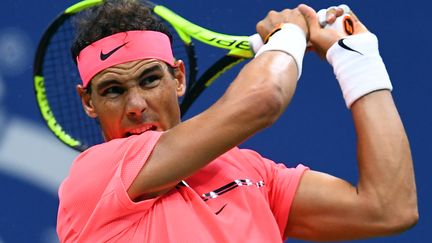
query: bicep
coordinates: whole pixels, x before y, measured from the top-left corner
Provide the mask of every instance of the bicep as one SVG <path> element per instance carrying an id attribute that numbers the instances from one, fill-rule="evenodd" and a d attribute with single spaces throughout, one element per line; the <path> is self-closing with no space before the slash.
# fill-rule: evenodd
<path id="1" fill-rule="evenodd" d="M 313 171 L 306 171 L 302 178 L 296 193 L 290 212 L 288 223 L 285 231 L 285 235 L 295 238 L 309 240 L 330 241 L 354 239 L 365 237 L 369 228 L 364 226 L 369 223 L 368 209 L 367 204 L 364 199 L 359 194 L 356 188 L 346 181 L 324 173 Z"/>

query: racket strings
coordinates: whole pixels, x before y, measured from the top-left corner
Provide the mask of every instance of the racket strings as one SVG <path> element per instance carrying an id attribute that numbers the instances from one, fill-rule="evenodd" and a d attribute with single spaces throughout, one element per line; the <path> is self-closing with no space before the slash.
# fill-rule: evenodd
<path id="1" fill-rule="evenodd" d="M 82 83 L 76 66 L 70 54 L 70 48 L 74 39 L 75 31 L 72 22 L 74 16 L 70 16 L 63 22 L 58 27 L 53 33 L 47 47 L 42 66 L 42 75 L 44 78 L 46 95 L 49 105 L 57 123 L 61 125 L 65 133 L 69 135 L 76 140 L 81 141 L 81 146 L 75 149 L 82 150 L 104 141 L 98 124 L 96 120 L 88 117 L 82 107 L 81 100 L 76 90 L 76 85 Z M 190 64 L 196 64 L 196 60 L 191 60 L 195 57 L 193 47 L 185 44 L 172 26 L 165 22 L 172 34 L 173 38 L 173 52 L 176 59 L 180 59 L 184 62 L 187 79 L 191 76 L 196 76 L 192 73 L 197 67 L 190 67 Z M 195 81 L 188 79 L 189 83 Z"/>
<path id="2" fill-rule="evenodd" d="M 70 47 L 74 37 L 75 32 L 69 18 L 61 25 L 52 37 L 48 46 L 43 65 L 43 75 L 45 79 L 46 94 L 53 114 L 57 121 L 61 125 L 65 132 L 84 144 L 91 145 L 102 142 L 102 138 L 97 124 L 94 120 L 87 117 L 82 107 L 80 99 L 76 91 L 76 85 L 81 82 L 76 66 L 71 57 L 70 51 Z"/>

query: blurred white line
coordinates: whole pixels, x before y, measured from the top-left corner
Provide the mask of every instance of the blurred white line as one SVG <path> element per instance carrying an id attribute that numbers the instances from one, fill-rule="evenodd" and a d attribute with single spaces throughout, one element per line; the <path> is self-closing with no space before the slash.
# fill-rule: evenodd
<path id="1" fill-rule="evenodd" d="M 13 176 L 27 181 L 45 189 L 50 192 L 57 194 L 58 187 L 63 179 L 67 174 L 71 163 L 78 153 L 71 149 L 55 138 L 49 130 L 19 118 L 13 118 L 8 120 L 4 127 L 1 128 L 3 135 L 0 141 L 0 170 Z"/>

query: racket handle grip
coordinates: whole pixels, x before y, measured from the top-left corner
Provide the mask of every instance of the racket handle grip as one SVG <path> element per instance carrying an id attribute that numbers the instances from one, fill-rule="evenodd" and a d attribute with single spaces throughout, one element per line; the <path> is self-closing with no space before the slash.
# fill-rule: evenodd
<path id="1" fill-rule="evenodd" d="M 336 8 L 334 7 L 330 7 L 326 9 L 322 9 L 317 13 L 320 25 L 324 28 L 328 28 L 333 29 L 344 35 L 352 35 L 354 32 L 354 23 L 351 15 L 350 14 L 350 9 L 348 5 L 343 4 L 338 6 L 338 8 L 342 8 L 343 10 L 343 15 L 340 16 L 336 18 L 335 22 L 331 24 L 328 24 L 326 20 L 327 11 L 332 8 Z"/>
<path id="2" fill-rule="evenodd" d="M 337 18 L 335 22 L 331 24 L 327 24 L 323 27 L 326 28 L 330 28 L 335 30 L 345 35 L 352 35 L 354 32 L 354 26 L 353 21 L 351 15 L 347 14 L 345 14 Z"/>
<path id="3" fill-rule="evenodd" d="M 326 15 L 328 10 L 336 7 L 330 7 L 326 9 L 322 9 L 317 13 L 320 25 L 324 28 L 330 28 L 335 30 L 345 35 L 352 35 L 354 32 L 354 26 L 352 17 L 350 14 L 350 7 L 344 4 L 342 4 L 337 7 L 343 9 L 344 14 L 336 18 L 335 22 L 329 25 L 326 20 Z M 256 54 L 258 51 L 264 44 L 262 39 L 258 33 L 249 36 L 249 43 L 252 51 Z"/>

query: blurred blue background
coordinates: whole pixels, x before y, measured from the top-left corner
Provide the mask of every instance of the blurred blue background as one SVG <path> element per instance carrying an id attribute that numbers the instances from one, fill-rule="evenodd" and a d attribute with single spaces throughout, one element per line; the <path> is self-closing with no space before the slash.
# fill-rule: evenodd
<path id="1" fill-rule="evenodd" d="M 32 74 L 32 65 L 35 49 L 44 30 L 55 16 L 76 1 L 68 0 L 41 0 L 37 1 L 15 0 L 2 0 L 0 20 L 0 187 L 1 191 L 0 210 L 0 243 L 13 242 L 39 242 L 47 243 L 58 242 L 55 231 L 57 207 L 57 187 L 67 173 L 70 163 L 78 153 L 65 146 L 53 136 L 42 121 L 34 98 Z M 303 2 L 317 9 L 347 3 L 371 31 L 379 37 L 381 54 L 385 62 L 394 86 L 393 94 L 409 136 L 415 165 L 420 215 L 419 225 L 400 235 L 356 242 L 431 242 L 430 231 L 432 227 L 431 213 L 432 197 L 430 169 L 432 110 L 431 104 L 432 82 L 428 71 L 432 68 L 430 45 L 432 38 L 430 34 L 430 15 L 425 1 L 338 1 L 307 1 Z M 355 136 L 350 114 L 344 105 L 340 90 L 329 65 L 314 54 L 307 54 L 304 61 L 303 74 L 291 106 L 274 126 L 258 134 L 240 146 L 258 150 L 262 155 L 291 166 L 301 163 L 308 165 L 313 169 L 329 173 L 356 184 L 357 178 Z M 228 0 L 210 1 L 164 1 L 159 2 L 199 25 L 227 34 L 248 35 L 255 32 L 255 24 L 271 9 L 279 10 L 297 6 L 301 1 Z M 239 66 L 220 78 L 217 83 L 207 90 L 189 112 L 188 116 L 198 113 L 217 99 L 238 71 Z M 198 45 L 199 62 L 203 70 L 222 53 Z M 288 242 L 303 242 L 291 238 Z"/>

